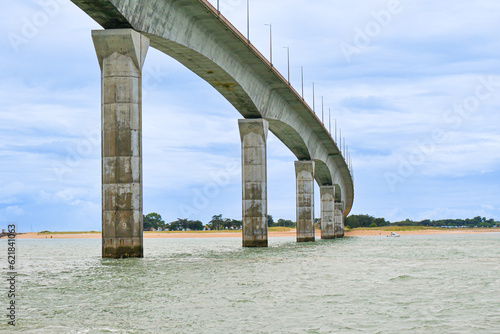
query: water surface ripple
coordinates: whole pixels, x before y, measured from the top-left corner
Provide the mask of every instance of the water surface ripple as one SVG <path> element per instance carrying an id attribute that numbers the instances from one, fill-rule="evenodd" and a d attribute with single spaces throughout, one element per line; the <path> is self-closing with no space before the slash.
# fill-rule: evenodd
<path id="1" fill-rule="evenodd" d="M 500 333 L 500 233 L 470 235 L 406 236 L 399 238 L 375 237 L 357 237 L 299 245 L 291 238 L 272 238 L 268 249 L 243 249 L 239 238 L 203 239 L 145 239 L 145 259 L 110 260 L 100 258 L 100 240 L 18 240 L 20 264 L 18 283 L 18 325 L 14 332 L 4 319 L 0 325 L 0 332 L 50 333 Z M 2 239 L 0 247 L 6 249 L 6 242 Z"/>

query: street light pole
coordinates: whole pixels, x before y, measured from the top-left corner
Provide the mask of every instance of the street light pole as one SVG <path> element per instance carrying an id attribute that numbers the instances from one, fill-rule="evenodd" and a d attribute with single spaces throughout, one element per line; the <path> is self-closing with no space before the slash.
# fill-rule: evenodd
<path id="1" fill-rule="evenodd" d="M 273 65 L 272 56 L 272 24 L 266 24 L 264 25 L 269 26 L 270 34 L 270 60 L 271 66 Z"/>
<path id="2" fill-rule="evenodd" d="M 335 118 L 335 142 L 337 145 L 337 121 Z"/>
<path id="3" fill-rule="evenodd" d="M 346 153 L 347 151 L 346 156 L 346 163 L 348 167 L 348 169 L 350 169 L 349 164 L 349 149 L 347 145 L 346 149 Z"/>
<path id="4" fill-rule="evenodd" d="M 340 144 L 339 148 L 341 155 L 342 153 L 342 132 L 340 128 L 339 130 L 339 144 Z"/>
<path id="5" fill-rule="evenodd" d="M 330 135 L 332 134 L 331 131 L 331 108 L 329 108 L 329 131 Z"/>
<path id="6" fill-rule="evenodd" d="M 288 84 L 290 84 L 290 48 L 288 47 L 283 47 L 287 49 L 287 56 L 288 72 Z"/>
<path id="7" fill-rule="evenodd" d="M 324 98 L 322 95 L 321 99 L 322 105 L 322 122 L 324 126 Z"/>
<path id="8" fill-rule="evenodd" d="M 312 83 L 313 89 L 313 111 L 315 114 L 315 86 L 314 82 Z"/>

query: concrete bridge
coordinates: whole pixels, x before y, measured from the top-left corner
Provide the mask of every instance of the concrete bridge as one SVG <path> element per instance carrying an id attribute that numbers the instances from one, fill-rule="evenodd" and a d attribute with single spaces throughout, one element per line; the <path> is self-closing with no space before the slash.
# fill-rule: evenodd
<path id="1" fill-rule="evenodd" d="M 103 236 L 102 257 L 143 257 L 142 129 L 141 71 L 149 45 L 176 59 L 211 85 L 227 99 L 244 117 L 239 122 L 242 150 L 242 195 L 243 247 L 266 247 L 268 243 L 267 228 L 267 164 L 266 143 L 268 131 L 276 135 L 297 157 L 295 164 L 297 197 L 297 242 L 315 241 L 314 216 L 314 180 L 319 184 L 321 195 L 321 237 L 326 240 L 344 236 L 344 218 L 351 210 L 354 193 L 352 177 L 347 162 L 326 128 L 303 99 L 265 57 L 206 0 L 71 0 L 105 29 L 93 31 L 92 35 L 102 75 L 102 224 Z"/>

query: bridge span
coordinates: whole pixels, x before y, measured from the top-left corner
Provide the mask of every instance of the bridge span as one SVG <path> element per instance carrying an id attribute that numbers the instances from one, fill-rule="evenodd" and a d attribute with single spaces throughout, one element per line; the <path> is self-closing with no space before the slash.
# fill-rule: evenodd
<path id="1" fill-rule="evenodd" d="M 210 84 L 230 102 L 243 117 L 239 122 L 242 150 L 242 195 L 243 247 L 267 247 L 267 160 L 266 143 L 268 130 L 277 136 L 297 157 L 295 164 L 297 197 L 297 241 L 314 241 L 314 180 L 319 184 L 321 195 L 321 237 L 328 240 L 344 236 L 344 219 L 352 208 L 354 193 L 352 176 L 347 163 L 337 145 L 321 121 L 290 84 L 263 55 L 206 0 L 71 0 L 105 29 L 91 31 L 102 75 L 102 226 L 103 236 L 102 257 L 143 257 L 142 202 L 142 101 L 141 86 L 142 70 L 148 47 L 153 47 L 174 58 Z"/>

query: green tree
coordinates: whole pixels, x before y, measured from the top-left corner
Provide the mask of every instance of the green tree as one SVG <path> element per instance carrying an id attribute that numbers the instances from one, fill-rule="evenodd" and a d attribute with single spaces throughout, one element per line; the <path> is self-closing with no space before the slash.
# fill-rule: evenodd
<path id="1" fill-rule="evenodd" d="M 278 219 L 278 226 L 291 227 L 296 227 L 296 223 L 290 220 L 280 219 L 282 218 Z"/>
<path id="2" fill-rule="evenodd" d="M 376 218 L 372 216 L 366 215 L 352 215 L 347 217 L 345 221 L 345 225 L 351 227 L 349 228 L 368 227 L 374 225 L 374 227 L 385 226 L 391 225 L 389 224 L 391 223 L 387 221 L 383 218 Z"/>
<path id="3" fill-rule="evenodd" d="M 273 217 L 272 215 L 267 215 L 268 228 L 269 227 L 270 227 L 274 226 L 274 222 Z"/>
<path id="4" fill-rule="evenodd" d="M 175 220 L 177 221 L 174 221 L 168 224 L 169 226 L 168 230 L 169 229 L 171 231 L 177 231 L 181 230 L 181 222 L 180 224 L 179 220 Z"/>
<path id="5" fill-rule="evenodd" d="M 153 212 L 154 213 L 150 213 L 145 216 L 143 216 L 143 229 L 146 230 L 151 230 L 151 228 L 157 229 L 159 228 L 164 229 L 165 227 L 165 223 L 162 219 L 161 215 L 157 213 Z"/>
<path id="6" fill-rule="evenodd" d="M 198 220 L 194 221 L 189 221 L 187 227 L 189 230 L 198 231 L 204 230 L 203 229 L 204 227 L 202 222 Z"/>
<path id="7" fill-rule="evenodd" d="M 242 221 L 240 220 L 234 220 L 233 218 L 232 223 L 232 228 L 236 230 L 238 230 L 242 229 Z"/>
<path id="8" fill-rule="evenodd" d="M 222 214 L 219 215 L 214 215 L 207 225 L 211 230 L 222 230 L 224 226 L 223 227 L 224 221 L 222 217 Z"/>
<path id="9" fill-rule="evenodd" d="M 179 229 L 182 230 L 187 230 L 188 228 L 188 226 L 190 222 L 188 219 L 182 219 L 178 218 L 177 221 L 178 221 Z"/>
<path id="10" fill-rule="evenodd" d="M 203 230 L 203 223 L 197 220 L 198 221 L 193 221 L 188 219 L 184 219 L 178 218 L 177 220 L 166 225 L 168 230 L 173 231 L 194 230 Z"/>

